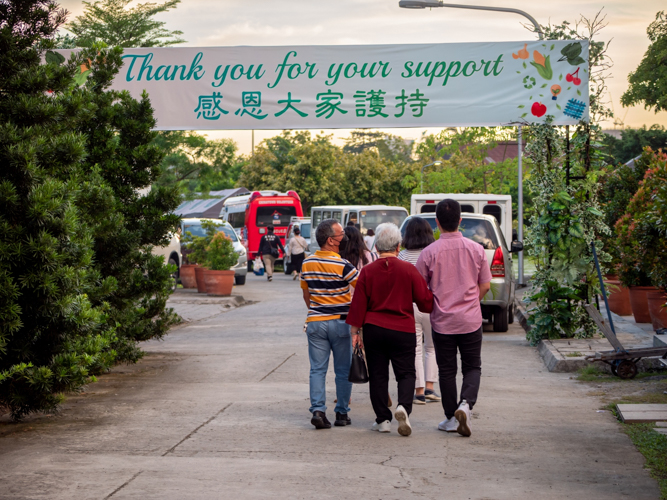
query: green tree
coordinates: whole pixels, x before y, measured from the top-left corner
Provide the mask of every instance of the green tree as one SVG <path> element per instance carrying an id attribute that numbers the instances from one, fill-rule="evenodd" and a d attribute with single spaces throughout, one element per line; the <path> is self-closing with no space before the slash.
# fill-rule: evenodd
<path id="1" fill-rule="evenodd" d="M 147 93 L 139 100 L 132 98 L 128 92 L 111 90 L 111 84 L 122 64 L 122 49 L 94 47 L 83 51 L 81 58 L 90 61 L 91 73 L 84 86 L 75 90 L 88 104 L 89 112 L 80 114 L 75 129 L 86 138 L 87 154 L 80 167 L 86 177 L 93 179 L 99 177 L 109 191 L 88 191 L 79 201 L 83 217 L 93 230 L 96 268 L 102 276 L 113 278 L 118 287 L 110 296 L 96 296 L 95 300 L 109 304 L 109 323 L 116 326 L 116 341 L 113 345 L 120 361 L 137 361 L 142 355 L 138 342 L 163 336 L 177 319 L 172 310 L 165 307 L 172 290 L 171 268 L 163 263 L 163 257 L 151 255 L 152 246 L 161 246 L 168 243 L 171 231 L 176 231 L 180 218 L 172 213 L 181 201 L 176 187 L 154 185 L 161 173 L 162 151 L 153 142 L 157 134 L 152 131 L 155 121 Z"/>
<path id="2" fill-rule="evenodd" d="M 648 130 L 645 126 L 635 129 L 626 129 L 622 131 L 620 139 L 605 133 L 602 138 L 602 142 L 605 153 L 609 155 L 609 163 L 615 165 L 621 163 L 625 163 L 641 155 L 645 147 L 649 147 L 654 150 L 662 149 L 667 150 L 667 131 L 662 125 L 654 124 Z"/>
<path id="3" fill-rule="evenodd" d="M 656 14 L 656 20 L 650 24 L 647 30 L 648 37 L 651 43 L 637 69 L 628 76 L 629 88 L 621 97 L 622 106 L 632 106 L 643 102 L 645 109 L 653 109 L 656 113 L 660 111 L 667 111 L 667 17 L 663 10 Z"/>
<path id="4" fill-rule="evenodd" d="M 86 157 L 86 137 L 76 131 L 78 118 L 92 111 L 82 95 L 70 92 L 75 65 L 40 64 L 44 49 L 52 45 L 56 30 L 65 20 L 65 12 L 52 0 L 19 0 L 0 3 L 0 111 L 0 160 L 3 170 L 0 186 L 0 407 L 8 408 L 15 420 L 33 411 L 54 409 L 62 399 L 62 393 L 79 389 L 94 374 L 108 367 L 114 361 L 114 328 L 108 326 L 105 304 L 92 305 L 90 297 L 109 295 L 116 286 L 113 278 L 103 278 L 93 265 L 93 234 L 77 204 L 83 189 L 100 186 L 82 186 L 83 175 L 79 167 Z"/>
<path id="5" fill-rule="evenodd" d="M 156 184 L 162 186 L 176 186 L 180 192 L 190 199 L 207 193 L 212 190 L 228 189 L 234 186 L 240 173 L 236 142 L 230 139 L 209 140 L 204 136 L 193 132 L 175 131 L 159 132 L 153 143 L 162 150 L 165 156 L 162 162 L 162 173 Z"/>
<path id="6" fill-rule="evenodd" d="M 76 36 L 78 47 L 88 47 L 97 42 L 103 42 L 109 46 L 130 47 L 164 47 L 186 42 L 178 37 L 184 33 L 177 30 L 171 31 L 164 28 L 166 22 L 154 20 L 155 15 L 174 9 L 179 4 L 181 0 L 168 0 L 161 4 L 149 3 L 139 4 L 132 8 L 126 8 L 133 0 L 101 0 L 93 2 L 83 1 L 85 8 L 84 13 L 65 27 Z"/>

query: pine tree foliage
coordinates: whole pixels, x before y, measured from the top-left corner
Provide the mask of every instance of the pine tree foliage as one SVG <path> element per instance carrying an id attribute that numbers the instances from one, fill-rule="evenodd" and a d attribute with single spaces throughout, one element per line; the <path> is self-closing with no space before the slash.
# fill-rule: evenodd
<path id="1" fill-rule="evenodd" d="M 137 361 L 142 354 L 136 342 L 162 337 L 177 319 L 172 310 L 165 307 L 173 286 L 172 269 L 163 263 L 163 258 L 151 254 L 151 247 L 169 243 L 170 232 L 176 230 L 180 219 L 173 212 L 180 202 L 176 187 L 150 187 L 161 174 L 162 151 L 153 143 L 156 133 L 151 130 L 155 125 L 152 108 L 146 94 L 139 100 L 132 98 L 129 93 L 110 90 L 110 86 L 122 63 L 122 48 L 107 49 L 94 47 L 81 55 L 81 61 L 89 61 L 92 72 L 80 93 L 88 100 L 90 112 L 80 116 L 76 129 L 86 138 L 87 155 L 81 167 L 85 176 L 104 185 L 107 190 L 88 191 L 78 199 L 82 213 L 93 231 L 96 269 L 105 278 L 112 278 L 118 286 L 112 295 L 94 297 L 96 303 L 108 302 L 110 306 L 108 316 L 110 325 L 116 327 L 116 341 L 113 345 L 118 361 Z"/>
<path id="2" fill-rule="evenodd" d="M 132 8 L 126 8 L 133 0 L 100 0 L 91 3 L 84 0 L 85 10 L 83 14 L 67 25 L 67 29 L 77 37 L 77 44 L 81 47 L 88 47 L 97 42 L 101 41 L 110 46 L 128 47 L 161 47 L 174 45 L 185 42 L 177 36 L 184 34 L 180 31 L 171 31 L 164 28 L 165 22 L 155 20 L 154 15 L 173 9 L 179 4 L 181 0 L 168 0 L 163 4 L 149 3 L 139 4 Z"/>
<path id="3" fill-rule="evenodd" d="M 79 166 L 86 156 L 86 139 L 75 131 L 77 117 L 89 111 L 84 98 L 69 91 L 75 67 L 71 65 L 40 64 L 41 50 L 53 39 L 57 27 L 64 22 L 65 14 L 53 0 L 14 0 L 0 2 L 0 163 L 2 170 L 0 181 L 0 406 L 8 408 L 16 420 L 33 411 L 54 409 L 62 398 L 62 393 L 77 390 L 95 373 L 109 366 L 116 355 L 111 346 L 115 333 L 107 321 L 104 303 L 92 304 L 88 294 L 108 295 L 115 286 L 114 279 L 103 279 L 93 266 L 93 235 L 81 216 L 76 203 L 81 188 Z"/>

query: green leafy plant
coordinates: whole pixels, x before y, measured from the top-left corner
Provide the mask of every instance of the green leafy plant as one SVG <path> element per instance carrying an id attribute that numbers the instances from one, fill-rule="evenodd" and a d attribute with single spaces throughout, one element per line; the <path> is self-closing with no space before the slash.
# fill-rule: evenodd
<path id="1" fill-rule="evenodd" d="M 207 236 L 194 236 L 190 231 L 186 231 L 185 236 L 181 239 L 185 245 L 184 258 L 191 264 L 198 264 L 204 266 L 206 265 L 207 248 L 212 241 L 214 236 L 218 233 L 218 229 L 220 224 L 210 220 L 202 219 L 201 221 L 201 225 Z"/>
<path id="2" fill-rule="evenodd" d="M 238 253 L 234 251 L 233 243 L 231 239 L 222 232 L 218 232 L 213 237 L 206 249 L 206 267 L 211 270 L 228 270 L 238 262 Z"/>
<path id="3" fill-rule="evenodd" d="M 619 236 L 621 256 L 621 262 L 619 270 L 619 277 L 626 286 L 657 286 L 667 290 L 667 153 L 653 151 L 647 147 L 645 154 L 648 164 L 644 179 L 628 205 L 627 212 L 617 223 L 615 228 Z"/>

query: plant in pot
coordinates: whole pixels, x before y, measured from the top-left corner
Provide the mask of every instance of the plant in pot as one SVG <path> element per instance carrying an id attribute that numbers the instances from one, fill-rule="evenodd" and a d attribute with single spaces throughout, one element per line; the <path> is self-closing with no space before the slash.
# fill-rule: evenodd
<path id="1" fill-rule="evenodd" d="M 235 272 L 229 269 L 238 262 L 238 253 L 234 251 L 232 240 L 223 233 L 220 232 L 215 234 L 206 249 L 206 258 L 205 262 L 207 268 L 204 272 L 204 279 L 208 295 L 231 295 L 234 279 Z"/>
<path id="2" fill-rule="evenodd" d="M 183 239 L 184 246 L 183 255 L 188 264 L 194 265 L 195 285 L 199 293 L 207 293 L 204 276 L 207 254 L 207 248 L 210 243 L 217 232 L 217 228 L 220 225 L 210 220 L 201 220 L 201 225 L 207 236 L 194 236 L 190 231 L 186 231 L 185 237 Z"/>
<path id="3" fill-rule="evenodd" d="M 624 164 L 607 166 L 601 179 L 601 186 L 599 194 L 600 204 L 608 227 L 613 228 L 621 217 L 625 214 L 630 201 L 638 189 L 650 161 L 650 154 L 645 153 L 631 165 Z M 622 316 L 627 316 L 632 314 L 629 289 L 618 279 L 619 268 L 622 263 L 620 248 L 617 233 L 613 231 L 610 235 L 600 233 L 599 237 L 603 242 L 603 247 L 611 259 L 607 264 L 607 278 L 609 306 L 613 312 Z"/>
<path id="4" fill-rule="evenodd" d="M 644 179 L 628 205 L 627 212 L 617 223 L 615 229 L 618 235 L 621 258 L 619 277 L 622 283 L 630 288 L 633 313 L 637 322 L 653 322 L 655 327 L 657 322 L 652 320 L 648 304 L 649 292 L 655 301 L 664 303 L 664 293 L 667 286 L 667 230 L 665 222 L 667 199 L 667 154 L 660 152 L 654 152 L 647 147 L 643 156 L 648 156 L 649 164 Z M 662 293 L 655 295 L 659 291 L 655 286 L 662 287 Z M 660 307 L 655 313 L 660 313 Z"/>

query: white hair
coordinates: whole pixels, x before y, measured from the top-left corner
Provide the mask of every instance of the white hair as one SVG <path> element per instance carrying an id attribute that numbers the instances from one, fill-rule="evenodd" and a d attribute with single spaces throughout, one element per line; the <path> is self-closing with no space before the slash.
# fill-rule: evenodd
<path id="1" fill-rule="evenodd" d="M 402 241 L 402 237 L 399 228 L 394 223 L 388 222 L 378 225 L 375 231 L 375 248 L 380 252 L 394 252 Z"/>

